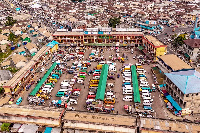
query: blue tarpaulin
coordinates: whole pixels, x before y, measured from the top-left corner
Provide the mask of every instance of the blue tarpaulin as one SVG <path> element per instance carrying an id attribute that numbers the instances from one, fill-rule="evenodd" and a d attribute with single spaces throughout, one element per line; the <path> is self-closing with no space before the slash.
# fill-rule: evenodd
<path id="1" fill-rule="evenodd" d="M 45 132 L 43 133 L 51 133 L 52 127 L 46 127 Z"/>
<path id="2" fill-rule="evenodd" d="M 57 44 L 60 44 L 58 42 L 53 40 L 53 41 L 47 44 L 46 46 L 48 46 L 52 48 Z"/>
<path id="3" fill-rule="evenodd" d="M 181 111 L 182 109 L 178 104 L 175 100 L 174 102 L 174 99 L 170 96 L 172 95 L 167 95 L 166 97 L 170 102 L 174 108 L 178 111 Z"/>

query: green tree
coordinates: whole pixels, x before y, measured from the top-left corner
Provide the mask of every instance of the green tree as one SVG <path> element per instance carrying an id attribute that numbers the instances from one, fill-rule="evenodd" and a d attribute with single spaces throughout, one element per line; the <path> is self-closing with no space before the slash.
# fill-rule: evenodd
<path id="1" fill-rule="evenodd" d="M 118 17 L 119 18 L 113 17 L 115 18 L 110 18 L 109 21 L 108 25 L 113 28 L 116 28 L 116 25 L 119 24 L 120 24 L 120 19 L 122 18 Z"/>
<path id="2" fill-rule="evenodd" d="M 15 36 L 11 31 L 8 37 L 8 40 L 13 41 L 15 40 Z"/>
<path id="3" fill-rule="evenodd" d="M 4 89 L 1 85 L 0 90 L 0 94 L 4 92 Z"/>
<path id="4" fill-rule="evenodd" d="M 7 19 L 6 23 L 5 21 L 5 26 L 13 26 L 14 24 L 14 22 L 15 24 L 17 20 L 14 20 L 13 17 L 8 16 Z"/>
<path id="5" fill-rule="evenodd" d="M 10 123 L 3 123 L 1 126 L 1 131 L 8 131 L 9 133 L 9 129 Z"/>
<path id="6" fill-rule="evenodd" d="M 181 47 L 184 43 L 184 40 L 186 40 L 186 36 L 185 38 L 186 34 L 181 34 L 176 38 L 174 39 L 174 43 L 179 46 L 180 45 Z"/>

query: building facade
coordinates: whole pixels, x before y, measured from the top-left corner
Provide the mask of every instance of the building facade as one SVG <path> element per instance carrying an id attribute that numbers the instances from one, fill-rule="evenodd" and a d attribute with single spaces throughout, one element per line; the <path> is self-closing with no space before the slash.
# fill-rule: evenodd
<path id="1" fill-rule="evenodd" d="M 77 32 L 55 32 L 53 35 L 53 39 L 61 44 L 67 44 L 65 45 L 75 44 L 76 46 L 79 45 L 84 45 L 96 43 L 96 44 L 100 43 L 101 44 L 117 45 L 128 46 L 126 45 L 135 46 L 142 45 L 143 41 L 142 42 L 143 33 L 141 32 L 135 32 L 125 31 L 121 32 L 115 31 L 101 31 L 97 29 L 99 28 L 93 28 L 93 30 L 83 31 Z"/>
<path id="2" fill-rule="evenodd" d="M 200 73 L 194 70 L 186 70 L 188 71 L 183 70 L 181 71 L 173 72 L 169 73 L 165 73 L 166 77 L 165 81 L 166 85 L 165 88 L 167 91 L 180 106 L 184 109 L 186 109 L 186 108 L 192 111 L 194 112 L 192 113 L 200 113 L 200 96 L 199 98 L 200 92 Z"/>
<path id="3" fill-rule="evenodd" d="M 150 35 L 146 35 L 148 36 L 143 37 L 143 45 L 142 45 L 144 48 L 143 52 L 146 53 L 151 54 L 149 55 L 155 59 L 153 60 L 157 60 L 157 57 L 160 56 L 165 55 L 167 52 L 167 45 L 165 45 L 159 41 L 159 40 L 154 37 Z"/>
<path id="4" fill-rule="evenodd" d="M 187 57 L 191 60 L 193 61 L 197 61 L 197 57 L 199 56 L 200 52 L 200 39 L 186 39 L 188 40 L 184 40 L 183 50 L 184 50 L 186 57 Z"/>

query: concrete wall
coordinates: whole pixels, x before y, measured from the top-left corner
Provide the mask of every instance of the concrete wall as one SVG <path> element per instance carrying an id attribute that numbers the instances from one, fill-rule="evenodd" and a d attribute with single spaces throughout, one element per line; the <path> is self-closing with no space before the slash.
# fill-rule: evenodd
<path id="1" fill-rule="evenodd" d="M 43 125 L 56 127 L 60 125 L 60 124 L 59 120 L 49 119 L 41 119 L 43 118 L 39 119 L 37 117 L 37 119 L 25 117 L 9 116 L 0 116 L 0 121 L 3 122 L 15 123 L 19 123 L 23 124 L 26 123 L 26 124 L 30 123 L 39 125 Z"/>
<path id="2" fill-rule="evenodd" d="M 91 124 L 79 123 L 75 122 L 75 123 L 69 121 L 64 123 L 64 128 L 74 128 L 78 129 L 91 130 L 101 131 L 114 132 L 126 132 L 135 133 L 135 128 L 133 129 L 134 128 L 125 127 L 121 127 L 109 126 L 101 125 Z"/>

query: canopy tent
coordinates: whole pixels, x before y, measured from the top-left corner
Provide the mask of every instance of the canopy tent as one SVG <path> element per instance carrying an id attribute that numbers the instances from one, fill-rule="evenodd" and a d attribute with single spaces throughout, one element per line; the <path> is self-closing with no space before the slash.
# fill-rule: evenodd
<path id="1" fill-rule="evenodd" d="M 45 132 L 43 133 L 51 133 L 52 129 L 52 127 L 46 127 Z"/>
<path id="2" fill-rule="evenodd" d="M 166 97 L 177 111 L 181 111 L 182 109 L 177 103 L 171 96 L 172 95 L 167 95 Z"/>
<path id="3" fill-rule="evenodd" d="M 34 96 L 42 85 L 46 80 L 55 67 L 56 67 L 57 63 L 55 61 L 52 65 L 43 77 L 33 90 L 30 94 L 30 96 Z"/>
<path id="4" fill-rule="evenodd" d="M 131 66 L 132 77 L 132 81 L 134 93 L 133 96 L 134 94 L 134 102 L 137 103 L 141 103 L 139 90 L 138 83 L 137 75 L 136 70 L 136 66 L 134 65 Z"/>
<path id="5" fill-rule="evenodd" d="M 97 91 L 96 96 L 96 98 L 94 99 L 99 100 L 104 100 L 105 91 L 106 87 L 107 78 L 108 72 L 108 64 L 104 64 L 102 67 L 102 69 L 99 82 Z"/>

